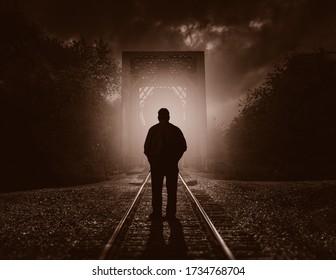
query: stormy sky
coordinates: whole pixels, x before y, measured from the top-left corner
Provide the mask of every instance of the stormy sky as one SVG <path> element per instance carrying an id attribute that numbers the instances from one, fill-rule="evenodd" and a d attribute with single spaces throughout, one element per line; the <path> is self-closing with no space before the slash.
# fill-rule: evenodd
<path id="1" fill-rule="evenodd" d="M 116 57 L 120 59 L 122 51 L 163 50 L 204 50 L 206 59 L 207 104 L 209 118 L 217 117 L 217 120 L 229 121 L 237 111 L 238 99 L 262 82 L 266 74 L 271 68 L 273 63 L 285 53 L 292 50 L 296 46 L 301 49 L 309 50 L 316 48 L 336 49 L 336 1 L 316 0 L 210 0 L 206 1 L 196 0 L 171 0 L 167 1 L 153 0 L 116 0 L 28 0 L 22 2 L 25 14 L 43 27 L 47 33 L 64 40 L 71 40 L 82 36 L 88 39 L 103 38 L 109 42 Z"/>

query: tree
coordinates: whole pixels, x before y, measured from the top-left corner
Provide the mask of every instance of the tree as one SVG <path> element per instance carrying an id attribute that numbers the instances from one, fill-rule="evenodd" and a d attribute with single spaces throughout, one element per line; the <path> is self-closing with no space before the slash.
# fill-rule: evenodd
<path id="1" fill-rule="evenodd" d="M 110 101 L 110 96 L 119 94 L 120 80 L 120 67 L 112 56 L 106 43 L 100 39 L 91 45 L 82 39 L 70 45 L 48 37 L 39 27 L 29 21 L 17 10 L 6 6 L 0 10 L 0 29 L 2 36 L 0 47 L 0 124 L 3 131 L 0 144 L 1 150 L 0 170 L 4 188 L 9 189 L 56 185 L 63 185 L 83 183 L 106 179 L 110 168 L 105 162 L 117 161 L 117 155 L 111 153 L 118 150 L 114 134 L 118 133 L 118 105 Z"/>
<path id="2" fill-rule="evenodd" d="M 297 53 L 290 56 L 275 65 L 273 72 L 268 75 L 263 85 L 253 91 L 249 92 L 246 104 L 241 113 L 232 123 L 226 133 L 225 140 L 227 145 L 231 170 L 238 177 L 261 179 L 290 179 L 333 178 L 336 170 L 334 159 L 336 155 L 335 143 L 336 139 L 336 78 L 336 63 L 333 54 L 321 50 L 311 53 Z"/>

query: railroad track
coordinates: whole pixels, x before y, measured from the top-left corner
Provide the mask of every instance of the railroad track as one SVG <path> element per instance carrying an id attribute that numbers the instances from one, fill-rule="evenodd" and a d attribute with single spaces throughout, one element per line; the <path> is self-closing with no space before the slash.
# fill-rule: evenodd
<path id="1" fill-rule="evenodd" d="M 232 259 L 236 259 L 227 243 L 223 238 L 223 233 L 228 234 L 230 242 L 237 248 L 239 258 L 259 258 L 254 254 L 250 254 L 249 250 L 254 252 L 258 251 L 253 243 L 248 237 L 240 232 L 235 231 L 231 221 L 227 221 L 229 226 L 221 229 L 222 235 L 218 230 L 213 223 L 212 216 L 218 224 L 222 225 L 223 221 L 216 220 L 216 213 L 224 212 L 209 204 L 209 198 L 202 194 L 194 194 L 181 174 L 179 174 L 179 181 L 177 205 L 179 219 L 175 221 L 148 221 L 148 215 L 151 210 L 151 189 L 149 186 L 150 172 L 144 178 L 139 190 L 129 208 L 115 229 L 113 233 L 100 254 L 99 259 Z M 163 191 L 163 201 L 165 204 L 166 199 L 166 195 Z M 202 208 L 203 203 L 207 209 Z M 239 247 L 244 247 L 240 252 Z M 241 251 L 246 252 L 241 255 Z M 207 214 L 206 210 L 211 214 Z"/>

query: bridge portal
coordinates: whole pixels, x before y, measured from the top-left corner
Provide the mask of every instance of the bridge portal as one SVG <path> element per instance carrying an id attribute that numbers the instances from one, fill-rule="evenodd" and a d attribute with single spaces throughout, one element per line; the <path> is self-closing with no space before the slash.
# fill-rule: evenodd
<path id="1" fill-rule="evenodd" d="M 158 122 L 157 113 L 160 108 L 167 108 L 170 112 L 170 122 L 178 126 L 183 132 L 187 141 L 188 149 L 182 160 L 182 165 L 203 169 L 205 164 L 206 154 L 206 133 L 207 129 L 206 106 L 205 79 L 204 52 L 200 51 L 192 52 L 122 52 L 122 92 L 121 96 L 122 104 L 122 164 L 125 171 L 140 167 L 144 167 L 146 163 L 146 158 L 143 152 L 143 145 L 148 129 Z"/>

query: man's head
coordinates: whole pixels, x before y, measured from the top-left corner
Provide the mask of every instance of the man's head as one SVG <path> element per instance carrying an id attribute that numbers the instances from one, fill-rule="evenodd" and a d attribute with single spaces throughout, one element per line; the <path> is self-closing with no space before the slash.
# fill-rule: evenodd
<path id="1" fill-rule="evenodd" d="M 158 119 L 160 122 L 163 121 L 169 121 L 170 117 L 169 111 L 165 108 L 161 108 L 158 112 Z"/>

